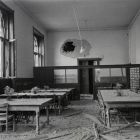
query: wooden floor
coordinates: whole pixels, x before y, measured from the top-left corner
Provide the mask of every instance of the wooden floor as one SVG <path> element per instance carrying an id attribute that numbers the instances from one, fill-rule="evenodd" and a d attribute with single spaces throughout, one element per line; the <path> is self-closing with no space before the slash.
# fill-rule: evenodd
<path id="1" fill-rule="evenodd" d="M 56 140 L 89 140 L 93 140 L 95 135 L 94 136 L 93 125 L 93 121 L 89 119 L 86 118 L 85 115 L 86 114 L 93 116 L 98 119 L 99 118 L 97 102 L 93 100 L 88 97 L 88 99 L 81 97 L 83 98 L 79 101 L 72 101 L 70 105 L 66 107 L 64 111 L 63 110 L 62 115 L 56 115 L 52 112 L 50 112 L 50 124 L 48 127 L 47 125 L 40 129 L 40 135 L 36 135 L 34 132 L 35 127 L 29 126 L 18 126 L 17 131 L 13 133 L 11 130 L 8 134 L 5 134 L 5 132 L 1 132 L 0 135 L 0 140 L 50 140 L 48 139 L 52 137 Z M 118 139 L 118 140 L 122 140 L 125 138 L 128 140 L 139 140 L 140 136 L 139 132 L 140 128 L 139 126 L 134 126 L 130 128 L 119 132 L 110 133 L 109 135 L 114 137 Z M 41 121 L 43 122 L 45 118 L 42 113 L 41 117 Z"/>

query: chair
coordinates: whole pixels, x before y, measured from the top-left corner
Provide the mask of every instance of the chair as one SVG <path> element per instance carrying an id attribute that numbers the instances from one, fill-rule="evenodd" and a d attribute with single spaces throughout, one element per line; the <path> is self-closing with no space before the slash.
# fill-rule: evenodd
<path id="1" fill-rule="evenodd" d="M 102 119 L 104 120 L 104 124 L 108 123 L 106 121 L 106 116 L 107 118 L 106 113 L 106 107 L 103 100 L 99 89 L 97 96 L 99 108 L 99 114 L 100 114 Z M 109 110 L 111 111 L 109 112 L 110 114 L 110 120 L 115 122 L 119 123 L 119 113 L 117 109 L 113 108 Z"/>
<path id="2" fill-rule="evenodd" d="M 52 101 L 50 103 L 48 107 L 50 110 L 54 110 L 56 115 L 57 111 L 59 108 L 57 96 L 54 94 L 52 97 Z"/>
<path id="3" fill-rule="evenodd" d="M 15 120 L 14 115 L 9 115 L 8 108 L 8 104 L 6 103 L 4 104 L 0 104 L 0 125 L 1 127 L 5 126 L 6 130 L 7 133 L 8 131 L 8 127 L 12 125 L 13 125 L 13 131 L 15 131 Z"/>
<path id="4" fill-rule="evenodd" d="M 102 98 L 100 94 L 100 91 L 98 91 L 97 98 L 99 109 L 99 115 L 101 115 L 101 117 L 104 121 L 105 124 L 106 113 L 105 112 L 105 106 Z"/>

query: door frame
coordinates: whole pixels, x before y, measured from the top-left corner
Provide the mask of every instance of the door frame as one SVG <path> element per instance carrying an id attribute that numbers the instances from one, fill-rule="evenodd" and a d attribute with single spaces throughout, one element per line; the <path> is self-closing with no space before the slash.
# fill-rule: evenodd
<path id="1" fill-rule="evenodd" d="M 93 76 L 92 80 L 94 81 L 90 82 L 94 85 L 92 86 L 91 86 L 93 89 L 91 91 L 93 92 L 91 93 L 94 94 L 94 89 L 95 88 L 94 84 L 95 86 L 95 74 L 94 65 L 100 65 L 100 60 L 101 62 L 102 58 L 78 58 L 77 61 L 77 65 L 80 66 L 82 65 L 79 63 L 86 61 L 88 62 L 87 64 L 89 65 L 87 66 L 92 66 L 90 65 L 89 64 L 89 62 L 94 61 L 93 62 Z M 81 69 L 78 69 L 78 81 L 79 85 L 80 95 L 82 93 L 81 90 Z M 94 97 L 94 95 L 93 95 L 93 99 Z M 96 64 L 94 63 L 97 62 Z M 89 70 L 90 72 L 90 69 Z"/>

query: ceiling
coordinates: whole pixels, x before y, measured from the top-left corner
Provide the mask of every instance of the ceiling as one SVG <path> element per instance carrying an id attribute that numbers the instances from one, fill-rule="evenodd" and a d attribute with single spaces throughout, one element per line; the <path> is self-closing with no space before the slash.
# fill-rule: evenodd
<path id="1" fill-rule="evenodd" d="M 46 30 L 51 31 L 62 31 L 66 30 L 69 31 L 73 30 L 77 30 L 79 24 L 80 31 L 81 30 L 96 30 L 112 28 L 114 29 L 123 28 L 127 28 L 134 18 L 138 12 L 140 8 L 140 0 L 13 0 L 17 3 L 31 16 L 45 27 Z"/>

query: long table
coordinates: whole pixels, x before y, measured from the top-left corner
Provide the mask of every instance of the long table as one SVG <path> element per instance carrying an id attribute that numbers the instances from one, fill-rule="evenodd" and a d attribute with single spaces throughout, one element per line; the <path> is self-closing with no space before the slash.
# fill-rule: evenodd
<path id="1" fill-rule="evenodd" d="M 99 90 L 99 92 L 102 97 L 105 107 L 105 111 L 106 115 L 105 120 L 106 118 L 105 122 L 106 122 L 108 127 L 110 127 L 111 126 L 110 121 L 110 109 L 115 108 L 140 108 L 140 94 L 135 93 L 135 92 L 128 90 L 130 89 L 125 90 L 127 89 L 123 90 L 121 90 L 122 95 L 121 96 L 117 96 L 117 91 L 115 90 Z"/>
<path id="2" fill-rule="evenodd" d="M 65 94 L 67 102 L 70 103 L 70 99 L 68 98 L 71 98 L 73 96 L 75 88 L 52 88 L 48 89 L 40 89 L 39 92 L 51 92 L 55 93 L 60 92 L 66 92 L 66 94 Z"/>
<path id="3" fill-rule="evenodd" d="M 47 91 L 50 92 L 48 91 L 53 92 L 72 92 L 70 91 L 74 90 L 74 88 L 52 88 L 45 90 Z M 43 90 L 43 89 L 42 88 L 42 90 Z"/>
<path id="4" fill-rule="evenodd" d="M 49 92 L 47 93 L 51 92 L 55 93 L 53 94 L 60 95 L 57 93 L 61 92 L 59 93 L 65 92 L 66 99 L 68 102 L 69 103 L 70 102 L 69 97 L 70 96 L 72 96 L 74 92 L 75 88 L 52 88 L 48 89 L 39 89 L 38 92 Z"/>
<path id="5" fill-rule="evenodd" d="M 15 92 L 11 94 L 11 97 L 14 98 L 54 98 L 52 97 L 56 96 L 58 100 L 58 105 L 59 113 L 60 115 L 63 107 L 62 106 L 62 99 L 66 96 L 67 101 L 68 99 L 67 100 L 68 93 L 66 92 L 52 92 L 44 90 L 40 90 L 40 91 L 36 93 L 28 92 L 30 91 L 20 92 Z M 0 98 L 7 98 L 8 95 L 4 94 L 2 94 L 1 96 L 0 94 Z"/>
<path id="6" fill-rule="evenodd" d="M 0 104 L 7 103 L 8 103 L 9 107 L 9 111 L 35 111 L 36 113 L 36 133 L 39 134 L 39 124 L 40 110 L 44 107 L 46 108 L 47 120 L 47 124 L 49 124 L 49 115 L 48 108 L 49 102 L 53 99 L 49 98 L 46 98 L 42 99 L 12 99 L 9 101 L 5 99 L 0 99 Z"/>

